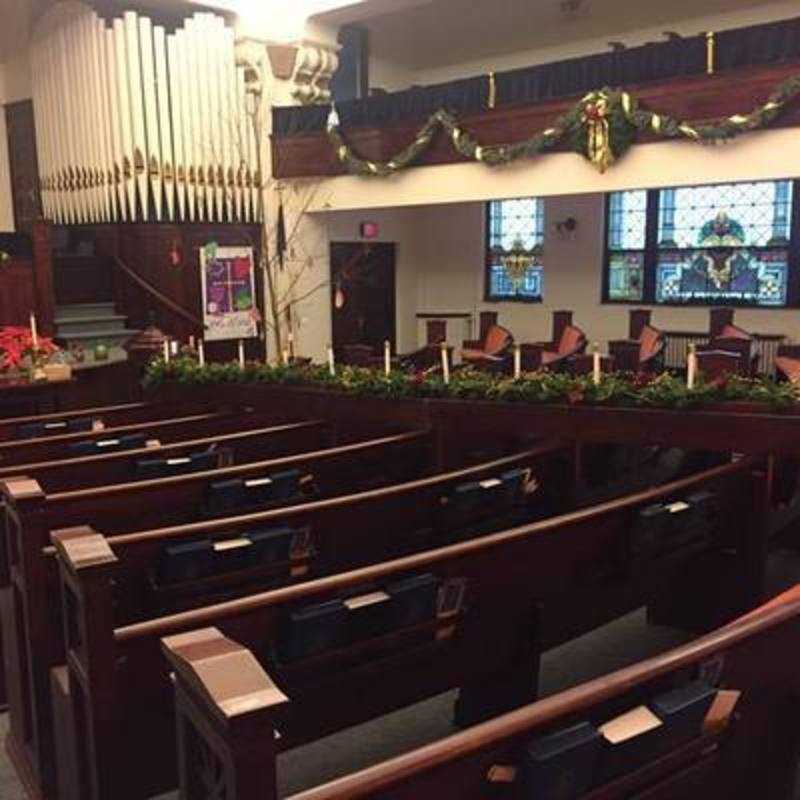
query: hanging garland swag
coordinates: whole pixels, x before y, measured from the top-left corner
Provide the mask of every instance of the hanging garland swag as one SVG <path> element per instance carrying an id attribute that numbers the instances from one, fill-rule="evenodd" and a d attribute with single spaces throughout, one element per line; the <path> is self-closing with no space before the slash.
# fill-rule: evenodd
<path id="1" fill-rule="evenodd" d="M 520 158 L 529 158 L 552 149 L 563 141 L 569 141 L 573 150 L 584 156 L 602 172 L 624 155 L 633 143 L 638 132 L 649 132 L 666 139 L 685 138 L 707 144 L 716 144 L 769 125 L 787 104 L 800 95 L 800 74 L 779 84 L 765 103 L 746 114 L 738 114 L 712 122 L 693 124 L 644 109 L 630 93 L 606 88 L 588 93 L 550 127 L 528 139 L 517 143 L 482 146 L 460 127 L 457 119 L 443 108 L 435 112 L 417 134 L 414 141 L 388 161 L 380 162 L 360 158 L 346 143 L 341 132 L 338 114 L 333 107 L 328 119 L 327 132 L 339 160 L 351 174 L 370 176 L 387 176 L 411 166 L 427 150 L 439 128 L 444 130 L 456 151 L 463 156 L 491 166 L 507 164 Z"/>

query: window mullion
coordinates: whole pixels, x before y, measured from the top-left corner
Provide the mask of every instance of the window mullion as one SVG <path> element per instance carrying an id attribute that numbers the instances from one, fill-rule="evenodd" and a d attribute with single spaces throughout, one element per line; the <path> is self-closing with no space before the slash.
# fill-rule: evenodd
<path id="1" fill-rule="evenodd" d="M 645 233 L 644 267 L 643 274 L 643 303 L 654 304 L 656 300 L 656 274 L 658 258 L 658 237 L 660 190 L 650 189 L 647 193 L 647 203 Z"/>

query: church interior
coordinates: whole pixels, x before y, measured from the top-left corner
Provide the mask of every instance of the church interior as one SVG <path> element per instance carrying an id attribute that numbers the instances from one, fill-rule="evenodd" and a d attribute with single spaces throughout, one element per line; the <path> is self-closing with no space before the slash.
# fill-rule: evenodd
<path id="1" fill-rule="evenodd" d="M 800 800 L 800 8 L 795 0 L 494 0 L 0 0 L 0 800 L 785 800 Z"/>

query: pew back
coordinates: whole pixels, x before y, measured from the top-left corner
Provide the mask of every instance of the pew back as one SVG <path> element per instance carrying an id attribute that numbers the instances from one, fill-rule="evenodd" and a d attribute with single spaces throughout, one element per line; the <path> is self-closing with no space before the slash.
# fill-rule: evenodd
<path id="1" fill-rule="evenodd" d="M 530 701 L 535 692 L 535 664 L 541 644 L 539 618 L 556 614 L 560 599 L 578 588 L 591 586 L 597 610 L 586 624 L 591 626 L 645 602 L 673 582 L 697 552 L 691 548 L 652 559 L 647 582 L 632 573 L 629 549 L 633 513 L 655 501 L 679 499 L 702 488 L 713 488 L 720 498 L 718 524 L 703 549 L 739 546 L 739 559 L 746 560 L 744 542 L 760 524 L 751 498 L 760 482 L 751 472 L 755 462 L 745 459 L 689 478 L 571 514 L 344 573 L 113 630 L 111 598 L 116 559 L 100 536 L 97 553 L 85 545 L 71 558 L 65 542 L 61 554 L 68 664 L 79 726 L 76 739 L 89 745 L 81 754 L 84 775 L 92 777 L 83 789 L 89 797 L 111 797 L 121 790 L 115 775 L 144 782 L 129 791 L 146 795 L 174 783 L 174 765 L 170 760 L 172 733 L 167 713 L 170 686 L 167 667 L 160 658 L 157 640 L 211 624 L 252 652 L 291 700 L 287 709 L 276 709 L 273 722 L 281 734 L 280 747 L 288 747 L 459 685 L 462 689 L 461 716 L 473 719 Z M 278 649 L 288 614 L 310 603 L 351 597 L 420 572 L 431 573 L 446 590 L 465 587 L 464 602 L 420 624 L 392 631 L 290 663 Z M 134 743 L 148 770 L 133 777 L 124 760 Z M 611 553 L 618 560 L 611 576 L 605 569 Z M 742 603 L 737 596 L 726 613 Z M 747 573 L 743 563 L 739 583 Z"/>
<path id="2" fill-rule="evenodd" d="M 788 800 L 794 796 L 796 757 L 800 740 L 797 717 L 800 676 L 795 665 L 800 653 L 800 587 L 796 587 L 742 619 L 686 645 L 577 686 L 453 736 L 356 773 L 292 796 L 290 800 L 451 800 L 484 800 L 487 796 L 522 797 L 524 774 L 520 768 L 524 748 L 532 739 L 586 721 L 606 720 L 622 709 L 632 708 L 664 691 L 701 677 L 715 688 L 742 693 L 734 716 L 712 715 L 697 736 L 676 743 L 619 778 L 581 792 L 580 798 L 614 800 L 630 797 L 741 800 L 757 797 Z M 177 660 L 178 704 L 185 740 L 197 735 L 194 725 L 206 725 L 213 706 L 216 719 L 221 699 L 200 693 L 197 683 L 186 682 L 186 664 Z M 261 800 L 272 795 L 249 774 L 240 753 L 212 751 L 211 756 L 242 768 L 225 796 L 237 800 Z M 268 716 L 269 705 L 263 701 L 249 706 L 250 726 L 257 727 L 257 707 Z M 572 777 L 575 785 L 589 779 L 578 767 Z M 247 687 L 254 693 L 264 689 L 263 677 Z M 261 739 L 264 748 L 259 755 L 269 757 L 273 743 Z"/>

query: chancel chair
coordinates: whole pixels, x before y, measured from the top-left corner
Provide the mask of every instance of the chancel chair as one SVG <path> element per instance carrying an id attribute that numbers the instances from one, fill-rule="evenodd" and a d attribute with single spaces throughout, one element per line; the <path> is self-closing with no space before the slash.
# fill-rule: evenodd
<path id="1" fill-rule="evenodd" d="M 779 381 L 786 381 L 796 384 L 800 383 L 800 345 L 780 345 L 777 351 L 777 355 L 774 361 L 776 372 L 776 376 Z"/>
<path id="2" fill-rule="evenodd" d="M 465 364 L 481 369 L 499 371 L 505 369 L 508 364 L 512 345 L 514 341 L 514 337 L 508 329 L 496 324 L 489 327 L 483 340 L 464 340 L 462 350 L 462 359 Z"/>
<path id="3" fill-rule="evenodd" d="M 666 340 L 663 332 L 648 324 L 644 324 L 637 339 L 615 340 L 609 342 L 609 353 L 613 358 L 615 370 L 639 373 L 655 373 L 663 369 Z"/>
<path id="4" fill-rule="evenodd" d="M 535 343 L 522 345 L 522 361 L 523 369 L 527 371 L 542 369 L 553 371 L 562 371 L 570 368 L 571 360 L 585 352 L 587 344 L 587 337 L 580 328 L 570 323 L 562 328 L 560 335 L 556 341 Z"/>
<path id="5" fill-rule="evenodd" d="M 710 310 L 709 333 L 709 344 L 697 346 L 698 358 L 700 354 L 711 352 L 717 353 L 721 352 L 738 355 L 737 366 L 734 371 L 738 374 L 749 377 L 755 375 L 758 368 L 759 354 L 756 350 L 756 340 L 754 336 L 742 328 L 734 324 L 734 308 L 715 308 Z M 733 363 L 732 360 L 715 356 L 706 358 L 707 362 L 716 364 Z"/>
<path id="6" fill-rule="evenodd" d="M 704 348 L 700 351 L 699 347 L 696 354 L 698 370 L 706 380 L 719 380 L 731 375 L 746 375 L 751 374 L 742 370 L 742 357 L 740 353 L 728 350 Z"/>

